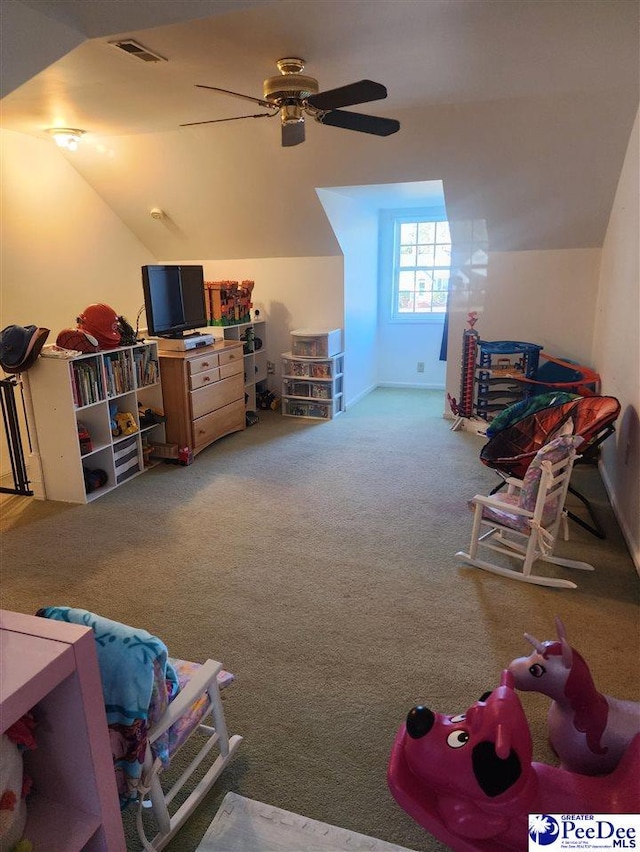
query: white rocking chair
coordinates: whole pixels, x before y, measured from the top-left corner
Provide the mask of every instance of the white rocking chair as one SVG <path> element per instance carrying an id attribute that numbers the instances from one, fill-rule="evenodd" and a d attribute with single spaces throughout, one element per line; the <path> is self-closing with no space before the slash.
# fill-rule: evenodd
<path id="1" fill-rule="evenodd" d="M 143 629 L 130 627 L 81 609 L 62 607 L 48 607 L 37 611 L 40 616 L 84 625 L 93 628 L 120 801 L 123 808 L 129 803 L 137 803 L 136 825 L 143 849 L 157 852 L 165 847 L 202 800 L 231 759 L 242 740 L 240 735 L 229 736 L 223 710 L 220 691 L 234 677 L 222 669 L 222 664 L 210 659 L 202 664 L 170 658 L 163 642 Z M 169 768 L 172 759 L 190 736 L 197 733 L 205 735 L 204 744 L 166 792 L 161 783 L 162 772 Z M 193 788 L 173 814 L 168 806 L 190 778 Z M 155 828 L 146 827 L 145 822 L 155 822 Z M 153 820 L 144 818 L 146 808 Z M 213 725 L 204 723 L 210 715 Z M 208 765 L 202 762 L 209 756 Z"/>
<path id="2" fill-rule="evenodd" d="M 593 566 L 587 563 L 553 556 L 561 525 L 564 531 L 564 539 L 568 539 L 565 501 L 574 462 L 577 457 L 576 448 L 582 441 L 581 437 L 562 436 L 541 447 L 522 480 L 507 478 L 508 489 L 506 494 L 489 496 L 476 495 L 471 502 L 474 508 L 474 515 L 469 552 L 460 551 L 455 554 L 457 560 L 487 571 L 524 582 L 559 588 L 577 588 L 576 584 L 569 580 L 534 574 L 531 569 L 538 561 L 580 570 L 593 571 Z M 520 568 L 505 567 L 478 558 L 478 548 L 485 548 L 511 557 L 522 563 Z"/>

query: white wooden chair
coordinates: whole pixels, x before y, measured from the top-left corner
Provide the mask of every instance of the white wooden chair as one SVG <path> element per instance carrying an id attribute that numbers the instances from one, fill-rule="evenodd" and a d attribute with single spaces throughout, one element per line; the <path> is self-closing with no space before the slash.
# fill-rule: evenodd
<path id="1" fill-rule="evenodd" d="M 93 628 L 101 676 L 115 771 L 122 808 L 137 801 L 136 825 L 143 849 L 156 851 L 164 848 L 199 804 L 228 764 L 243 738 L 239 735 L 229 736 L 222 705 L 220 687 L 233 680 L 233 676 L 224 670 L 221 663 L 210 659 L 202 664 L 171 658 L 163 642 L 143 629 L 130 627 L 83 610 L 65 607 L 49 607 L 38 611 L 40 616 L 84 625 Z M 162 776 L 179 750 L 193 734 L 204 735 L 204 742 L 177 779 L 163 787 Z M 193 788 L 177 809 L 169 805 L 189 780 Z"/>
<path id="2" fill-rule="evenodd" d="M 531 573 L 536 562 L 545 562 L 569 568 L 591 571 L 594 567 L 588 563 L 556 557 L 553 553 L 562 526 L 565 540 L 568 538 L 564 505 L 574 462 L 577 457 L 576 448 L 582 441 L 581 437 L 561 436 L 540 448 L 522 480 L 507 478 L 508 493 L 488 496 L 476 495 L 471 502 L 474 512 L 469 552 L 460 551 L 455 554 L 457 560 L 487 571 L 524 582 L 559 588 L 576 588 L 576 584 L 569 580 Z M 477 558 L 480 547 L 507 555 L 520 563 L 520 567 L 507 567 Z"/>

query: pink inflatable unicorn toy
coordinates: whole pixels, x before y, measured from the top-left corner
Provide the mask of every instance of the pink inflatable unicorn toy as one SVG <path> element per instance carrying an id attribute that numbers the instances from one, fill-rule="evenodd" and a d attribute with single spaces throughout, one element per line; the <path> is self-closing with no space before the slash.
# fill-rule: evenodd
<path id="1" fill-rule="evenodd" d="M 532 762 L 532 739 L 524 711 L 516 693 L 512 673 L 504 670 L 500 685 L 461 714 L 450 715 L 435 712 L 424 706 L 413 707 L 397 734 L 389 761 L 387 780 L 394 798 L 419 824 L 455 852 L 522 852 L 527 849 L 527 834 L 533 837 L 540 831 L 540 814 L 552 832 L 567 832 L 582 824 L 578 815 L 611 814 L 631 814 L 636 812 L 640 785 L 640 736 L 635 737 L 615 771 L 605 776 L 581 775 L 543 763 Z M 559 825 L 549 814 L 568 814 L 568 822 Z"/>
<path id="2" fill-rule="evenodd" d="M 514 678 L 517 690 L 541 692 L 552 699 L 548 715 L 549 740 L 563 767 L 573 772 L 590 775 L 607 774 L 615 769 L 633 739 L 640 731 L 640 703 L 605 696 L 597 690 L 587 664 L 579 653 L 569 645 L 562 620 L 556 617 L 558 639 L 541 642 L 525 632 L 525 638 L 535 649 L 531 656 L 514 659 L 508 667 Z"/>

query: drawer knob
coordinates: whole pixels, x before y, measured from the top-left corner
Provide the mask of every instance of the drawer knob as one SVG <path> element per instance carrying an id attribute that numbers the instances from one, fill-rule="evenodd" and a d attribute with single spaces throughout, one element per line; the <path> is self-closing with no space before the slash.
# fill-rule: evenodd
<path id="1" fill-rule="evenodd" d="M 209 367 L 209 362 L 202 362 L 202 366 L 205 367 Z"/>
<path id="2" fill-rule="evenodd" d="M 206 383 L 210 381 L 210 377 L 208 376 L 204 377 L 203 378 L 203 382 Z"/>

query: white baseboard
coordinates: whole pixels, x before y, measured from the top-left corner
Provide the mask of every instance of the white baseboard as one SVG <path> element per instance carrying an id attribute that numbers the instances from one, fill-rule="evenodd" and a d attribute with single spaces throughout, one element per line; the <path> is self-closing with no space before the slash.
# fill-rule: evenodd
<path id="1" fill-rule="evenodd" d="M 421 390 L 435 390 L 444 392 L 445 388 L 445 385 L 431 384 L 402 383 L 390 382 L 380 382 L 376 387 L 385 388 L 416 389 Z"/>
<path id="2" fill-rule="evenodd" d="M 376 385 L 372 385 L 354 397 L 345 402 L 345 410 L 347 410 L 350 406 L 354 405 L 372 392 L 376 387 Z"/>
<path id="3" fill-rule="evenodd" d="M 600 459 L 598 466 L 600 474 L 612 507 L 633 561 L 639 577 L 640 577 L 640 544 L 634 541 L 626 520 L 620 511 L 618 501 L 606 468 Z"/>

